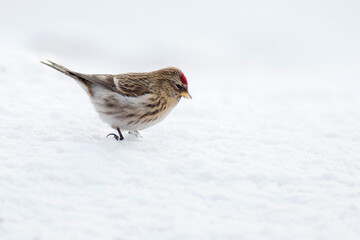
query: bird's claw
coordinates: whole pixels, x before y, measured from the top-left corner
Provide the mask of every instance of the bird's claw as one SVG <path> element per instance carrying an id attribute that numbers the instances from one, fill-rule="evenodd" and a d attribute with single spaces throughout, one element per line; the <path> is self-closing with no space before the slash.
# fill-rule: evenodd
<path id="1" fill-rule="evenodd" d="M 120 137 L 114 133 L 111 133 L 106 136 L 107 137 L 112 136 L 116 139 L 115 140 L 119 141 L 120 140 L 121 141 L 125 138 L 121 137 Z"/>
<path id="2" fill-rule="evenodd" d="M 129 131 L 128 134 L 132 135 L 138 138 L 142 138 L 141 134 L 137 131 Z"/>

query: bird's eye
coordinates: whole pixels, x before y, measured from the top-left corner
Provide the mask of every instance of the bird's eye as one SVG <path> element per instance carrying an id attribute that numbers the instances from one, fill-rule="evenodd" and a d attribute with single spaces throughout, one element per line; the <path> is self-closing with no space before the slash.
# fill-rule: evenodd
<path id="1" fill-rule="evenodd" d="M 176 83 L 176 87 L 179 89 L 181 89 L 181 85 L 177 84 Z"/>

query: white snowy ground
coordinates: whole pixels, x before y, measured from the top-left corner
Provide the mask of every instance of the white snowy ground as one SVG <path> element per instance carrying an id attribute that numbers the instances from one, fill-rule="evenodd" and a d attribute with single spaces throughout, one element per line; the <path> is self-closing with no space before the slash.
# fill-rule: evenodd
<path id="1" fill-rule="evenodd" d="M 0 239 L 235 239 L 360 239 L 360 84 L 350 72 L 326 75 L 294 72 L 269 74 L 269 72 L 256 69 L 254 74 L 228 74 L 221 79 L 186 71 L 193 100 L 182 100 L 164 122 L 142 132 L 143 140 L 129 139 L 119 142 L 104 137 L 112 130 L 100 121 L 82 89 L 71 79 L 39 63 L 44 58 L 30 51 L 2 46 L 0 60 Z M 60 62 L 79 71 L 86 69 Z"/>

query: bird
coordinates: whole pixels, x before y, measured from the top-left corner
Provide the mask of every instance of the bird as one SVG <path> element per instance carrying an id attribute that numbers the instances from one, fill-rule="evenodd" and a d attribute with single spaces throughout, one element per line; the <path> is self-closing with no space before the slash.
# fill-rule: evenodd
<path id="1" fill-rule="evenodd" d="M 109 133 L 106 137 L 113 136 L 117 141 L 125 139 L 121 131 L 126 129 L 131 134 L 137 136 L 141 136 L 139 131 L 155 125 L 164 119 L 178 103 L 182 97 L 190 99 L 192 98 L 188 90 L 188 84 L 187 79 L 182 71 L 175 67 L 169 67 L 150 72 L 137 73 L 111 74 L 86 74 L 73 71 L 63 66 L 49 60 L 40 62 L 74 79 L 88 95 L 100 118 L 111 127 L 116 130 L 118 134 L 114 133 Z"/>

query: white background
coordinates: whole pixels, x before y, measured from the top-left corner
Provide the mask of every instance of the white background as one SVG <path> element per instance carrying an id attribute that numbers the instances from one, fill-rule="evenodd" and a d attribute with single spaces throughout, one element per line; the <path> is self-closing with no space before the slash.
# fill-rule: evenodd
<path id="1" fill-rule="evenodd" d="M 56 1 L 0 1 L 0 239 L 360 239 L 360 60 L 359 1 L 279 1 L 270 1 Z M 192 100 L 183 100 L 163 122 L 142 132 L 143 139 L 136 139 L 125 134 L 126 141 L 118 142 L 104 137 L 112 130 L 98 118 L 86 95 L 73 80 L 38 63 L 47 58 L 80 72 L 93 73 L 113 73 L 150 71 L 169 66 L 180 67 L 187 77 Z"/>

